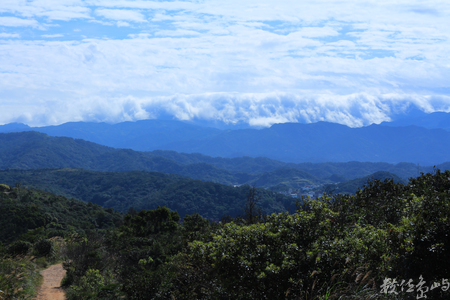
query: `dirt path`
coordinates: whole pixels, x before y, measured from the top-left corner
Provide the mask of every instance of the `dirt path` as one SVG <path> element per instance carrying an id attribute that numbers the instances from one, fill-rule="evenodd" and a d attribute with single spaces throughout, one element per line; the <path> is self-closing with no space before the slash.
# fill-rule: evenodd
<path id="1" fill-rule="evenodd" d="M 40 272 L 43 277 L 43 282 L 39 290 L 37 295 L 36 300 L 65 300 L 65 294 L 64 290 L 60 286 L 61 280 L 62 280 L 66 272 L 63 268 L 61 263 L 59 264 L 53 265 L 46 269 Z"/>

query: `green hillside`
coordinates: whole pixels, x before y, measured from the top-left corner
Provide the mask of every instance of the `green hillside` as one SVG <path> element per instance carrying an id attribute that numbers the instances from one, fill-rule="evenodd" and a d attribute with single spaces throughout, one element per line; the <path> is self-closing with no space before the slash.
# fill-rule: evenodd
<path id="1" fill-rule="evenodd" d="M 420 172 L 428 173 L 433 171 L 434 166 L 426 166 L 409 163 L 402 163 L 394 164 L 378 162 L 360 162 L 356 161 L 342 162 L 310 163 L 287 163 L 264 157 L 240 157 L 232 158 L 212 157 L 197 153 L 190 154 L 171 151 L 156 150 L 151 152 L 152 154 L 167 158 L 180 164 L 185 164 L 206 163 L 214 166 L 218 168 L 234 172 L 240 172 L 252 174 L 259 174 L 280 169 L 295 169 L 306 172 L 320 179 L 335 181 L 333 177 L 337 177 L 335 183 L 367 176 L 379 171 L 385 171 L 395 174 L 404 179 L 420 176 Z M 450 163 L 437 164 L 436 167 L 442 170 L 450 170 Z"/>
<path id="2" fill-rule="evenodd" d="M 0 170 L 0 181 L 12 185 L 20 181 L 24 186 L 42 189 L 54 193 L 74 198 L 106 207 L 110 207 L 122 212 L 127 212 L 130 206 L 137 210 L 148 209 L 154 209 L 161 205 L 176 211 L 181 215 L 197 213 L 208 219 L 219 219 L 225 215 L 237 216 L 241 213 L 245 203 L 249 186 L 232 187 L 216 183 L 195 180 L 177 175 L 142 171 L 120 172 L 100 172 L 77 169 L 40 169 L 38 170 Z M 261 199 L 260 206 L 267 213 L 278 211 L 283 211 L 295 208 L 295 200 L 285 196 L 262 189 L 257 189 Z"/>
<path id="3" fill-rule="evenodd" d="M 278 164 L 264 158 L 253 160 L 255 166 L 259 164 L 258 170 L 270 170 L 263 173 L 248 173 L 240 171 L 238 166 L 231 170 L 226 170 L 207 162 L 217 160 L 193 154 L 192 157 L 201 157 L 197 159 L 189 159 L 190 155 L 172 153 L 174 157 L 186 157 L 186 160 L 177 161 L 151 153 L 122 149 L 115 149 L 76 139 L 60 137 L 50 137 L 44 134 L 35 132 L 25 132 L 21 133 L 0 134 L 0 169 L 31 169 L 54 168 L 73 168 L 100 171 L 115 172 L 133 171 L 137 170 L 161 172 L 181 175 L 196 179 L 230 185 L 254 184 L 259 187 L 270 187 L 286 181 L 292 181 L 292 186 L 300 185 L 302 180 L 309 182 L 313 176 L 304 172 L 298 171 L 294 178 L 290 179 L 280 173 L 285 171 L 278 171 L 274 173 L 265 173 L 274 171 L 268 166 L 278 166 Z M 232 160 L 237 164 L 247 164 L 247 157 L 240 160 Z M 312 180 L 319 183 L 320 179 L 316 178 Z M 280 177 L 280 182 L 273 179 Z M 246 171 L 249 167 L 241 167 Z M 273 177 L 269 181 L 268 177 Z"/>
<path id="4" fill-rule="evenodd" d="M 249 181 L 252 185 L 260 187 L 269 188 L 281 185 L 285 186 L 289 189 L 290 188 L 296 189 L 301 188 L 307 185 L 316 185 L 320 184 L 324 182 L 324 180 L 319 179 L 312 175 L 306 172 L 300 170 L 294 169 L 276 169 L 276 170 L 263 173 L 253 180 Z"/>
<path id="5" fill-rule="evenodd" d="M 257 179 L 259 175 L 223 169 L 201 160 L 194 160 L 188 164 L 183 164 L 168 158 L 146 152 L 140 152 L 127 149 L 116 149 L 81 140 L 62 137 L 51 137 L 41 133 L 33 132 L 0 134 L 0 169 L 26 169 L 71 168 L 109 172 L 119 172 L 140 170 L 176 174 L 205 181 L 209 181 L 228 185 L 249 184 Z"/>
<path id="6" fill-rule="evenodd" d="M 449 239 L 449 204 L 450 173 L 437 171 L 411 180 L 405 185 L 388 180 L 373 180 L 354 195 L 342 195 L 307 201 L 295 212 L 233 220 L 229 222 L 211 224 L 198 215 L 189 215 L 182 224 L 177 213 L 163 208 L 126 215 L 121 226 L 104 235 L 91 236 L 82 241 L 71 241 L 65 266 L 68 272 L 66 280 L 68 300 L 83 299 L 279 299 L 349 299 L 406 300 L 424 298 L 439 300 L 448 299 L 448 275 L 450 270 Z M 401 288 L 408 287 L 409 280 L 411 291 Z"/>
<path id="7" fill-rule="evenodd" d="M 407 184 L 407 181 L 394 174 L 388 172 L 380 171 L 367 176 L 335 184 L 325 186 L 325 190 L 331 191 L 336 194 L 338 193 L 343 194 L 355 194 L 359 190 L 363 188 L 367 183 L 374 180 L 378 180 L 383 181 L 387 179 L 392 179 L 396 183 Z"/>
<path id="8" fill-rule="evenodd" d="M 100 230 L 105 230 L 119 225 L 122 219 L 122 215 L 110 208 L 106 209 L 98 205 L 60 196 L 39 190 L 25 188 L 20 185 L 11 188 L 3 184 L 0 187 L 0 242 L 6 244 L 22 236 L 22 240 L 26 240 L 32 242 L 40 238 L 47 238 L 55 236 L 68 236 L 74 233 L 84 234 Z"/>
<path id="9" fill-rule="evenodd" d="M 244 203 L 246 210 L 244 217 L 220 223 L 210 223 L 198 214 L 186 215 L 182 223 L 179 214 L 164 207 L 121 215 L 109 209 L 18 185 L 12 188 L 4 184 L 0 185 L 0 243 L 0 287 L 6 299 L 25 299 L 24 288 L 31 286 L 29 282 L 37 273 L 34 261 L 37 257 L 41 262 L 48 245 L 50 250 L 56 246 L 55 236 L 66 237 L 58 242 L 67 275 L 63 281 L 66 288 L 68 300 L 89 299 L 336 299 L 376 299 L 380 300 L 417 299 L 424 293 L 428 299 L 443 300 L 448 298 L 448 275 L 450 270 L 449 229 L 450 208 L 449 204 L 450 172 L 433 172 L 410 180 L 406 185 L 389 180 L 372 180 L 354 195 L 337 195 L 315 200 L 307 200 L 294 211 L 261 216 L 256 209 L 249 209 L 254 199 L 251 194 Z M 144 172 L 102 174 L 97 172 L 78 170 L 23 170 L 19 172 L 32 172 L 51 182 L 53 177 L 76 181 L 73 190 L 84 184 L 76 176 L 88 178 L 91 183 L 83 188 L 100 187 L 123 180 L 123 185 L 113 185 L 116 192 L 128 185 L 145 185 Z M 177 186 L 190 185 L 193 191 L 201 187 L 188 181 L 176 180 Z M 165 182 L 154 177 L 149 187 L 157 188 Z M 412 282 L 412 293 L 401 289 L 408 280 Z M 392 174 L 375 174 L 381 178 Z M 396 294 L 387 293 L 395 288 Z M 72 186 L 68 181 L 63 186 Z"/>
<path id="10" fill-rule="evenodd" d="M 199 154 L 187 154 L 168 151 L 140 152 L 127 149 L 116 149 L 76 139 L 61 137 L 50 137 L 44 134 L 35 132 L 24 132 L 20 133 L 0 133 L 0 169 L 31 169 L 54 168 L 72 168 L 106 172 L 145 171 L 161 172 L 180 175 L 196 179 L 229 185 L 237 185 L 248 184 L 278 190 L 283 189 L 296 188 L 309 184 L 321 184 L 339 182 L 364 177 L 379 171 L 389 172 L 397 175 L 404 179 L 418 176 L 420 172 L 431 172 L 434 168 L 405 163 L 398 164 L 353 162 L 341 163 L 322 163 L 316 164 L 308 163 L 294 164 L 281 162 L 265 158 L 257 158 L 243 157 L 230 159 L 209 157 Z M 444 170 L 449 169 L 449 163 L 436 166 Z"/>

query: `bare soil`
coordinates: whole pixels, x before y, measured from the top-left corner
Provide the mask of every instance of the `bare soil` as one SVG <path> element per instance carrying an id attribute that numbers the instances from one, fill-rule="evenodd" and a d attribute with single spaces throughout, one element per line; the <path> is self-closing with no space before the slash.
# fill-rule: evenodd
<path id="1" fill-rule="evenodd" d="M 65 300 L 65 293 L 61 286 L 61 281 L 65 275 L 66 271 L 63 267 L 61 263 L 59 264 L 53 265 L 46 269 L 40 272 L 43 277 L 43 282 L 39 290 L 37 295 L 36 300 Z"/>

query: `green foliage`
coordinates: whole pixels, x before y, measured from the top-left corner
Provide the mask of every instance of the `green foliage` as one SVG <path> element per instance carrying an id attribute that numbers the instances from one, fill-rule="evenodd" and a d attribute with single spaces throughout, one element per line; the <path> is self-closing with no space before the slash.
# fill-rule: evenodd
<path id="1" fill-rule="evenodd" d="M 16 241 L 15 241 L 7 247 L 6 248 L 6 253 L 12 256 L 21 255 L 26 255 L 32 246 L 31 243 L 24 241 L 18 240 Z"/>
<path id="2" fill-rule="evenodd" d="M 67 296 L 67 300 L 86 299 L 98 299 L 99 294 L 103 287 L 104 287 L 105 281 L 103 277 L 98 270 L 94 269 L 88 269 L 85 275 L 81 277 L 77 284 L 72 285 Z"/>
<path id="3" fill-rule="evenodd" d="M 397 184 L 390 180 L 370 182 L 354 196 L 343 195 L 317 200 L 305 201 L 301 210 L 294 214 L 273 214 L 265 219 L 265 223 L 249 224 L 232 222 L 219 227 L 210 234 L 189 243 L 189 247 L 170 262 L 175 273 L 171 287 L 170 294 L 179 299 L 328 299 L 341 297 L 345 299 L 388 298 L 379 293 L 379 287 L 385 277 L 417 280 L 420 274 L 432 282 L 447 278 L 449 271 L 448 230 L 450 213 L 449 197 L 450 183 L 450 172 L 438 172 L 410 180 L 408 185 Z M 446 299 L 445 294 L 437 289 L 428 294 L 434 299 Z M 403 299 L 415 296 L 404 293 L 398 296 Z M 333 285 L 334 278 L 340 278 L 339 287 Z"/>
<path id="4" fill-rule="evenodd" d="M 32 299 L 36 292 L 40 281 L 40 276 L 35 264 L 31 262 L 28 258 L 0 258 L 0 299 L 4 300 L 21 299 Z"/>
<path id="5" fill-rule="evenodd" d="M 211 223 L 199 214 L 186 215 L 181 224 L 179 214 L 163 206 L 153 210 L 133 211 L 124 217 L 121 226 L 109 231 L 99 230 L 86 234 L 73 234 L 67 237 L 65 268 L 68 272 L 64 283 L 69 286 L 68 295 L 70 299 L 302 299 L 402 299 L 417 298 L 415 293 L 408 294 L 397 289 L 398 296 L 380 294 L 380 286 L 385 278 L 396 278 L 397 282 L 410 279 L 417 283 L 420 275 L 429 283 L 448 278 L 450 271 L 450 222 L 450 172 L 437 171 L 433 174 L 424 174 L 404 185 L 389 179 L 370 181 L 354 195 L 335 195 L 313 200 L 305 198 L 296 212 L 273 213 L 255 220 L 236 219 L 225 224 Z M 439 288 L 427 293 L 429 299 L 447 299 L 448 295 Z M 251 189 L 247 199 L 256 206 L 259 190 Z M 31 236 L 43 236 L 48 225 L 32 230 Z M 13 200 L 19 203 L 28 203 L 27 193 L 24 189 L 20 202 L 13 196 Z M 39 243 L 48 244 L 37 238 L 33 248 L 35 252 Z M 64 225 L 54 220 L 52 226 L 57 228 Z M 85 204 L 93 210 L 97 207 L 93 204 Z"/>
<path id="6" fill-rule="evenodd" d="M 191 215 L 186 215 L 183 219 L 183 227 L 185 231 L 190 233 L 195 232 L 197 232 L 209 227 L 209 221 L 206 219 L 201 217 L 200 214 L 196 213 Z"/>
<path id="7" fill-rule="evenodd" d="M 258 202 L 260 201 L 260 197 L 257 196 L 257 191 L 255 187 L 252 187 L 247 193 L 247 198 L 246 205 L 244 211 L 244 219 L 247 223 L 252 224 L 259 222 L 262 218 L 262 212 L 261 208 L 258 207 Z"/>
<path id="8" fill-rule="evenodd" d="M 39 239 L 33 246 L 33 254 L 39 257 L 43 257 L 41 256 L 48 257 L 53 256 L 55 251 L 53 243 L 49 240 L 45 239 Z"/>
<path id="9" fill-rule="evenodd" d="M 65 253 L 66 259 L 63 264 L 63 266 L 67 272 L 64 281 L 64 285 L 70 285 L 76 283 L 77 280 L 86 274 L 89 269 L 105 270 L 111 262 L 108 258 L 107 260 L 108 255 L 104 243 L 104 238 L 96 234 L 93 234 L 88 237 L 74 234 L 67 239 L 67 244 Z"/>
<path id="10" fill-rule="evenodd" d="M 179 215 L 165 207 L 158 207 L 157 209 L 149 211 L 142 211 L 135 215 L 127 215 L 124 220 L 124 225 L 117 229 L 115 233 L 109 237 L 111 245 L 110 249 L 116 253 L 119 269 L 118 277 L 120 282 L 123 283 L 122 288 L 123 292 L 131 299 L 137 299 L 152 298 L 156 296 L 162 281 L 167 275 L 165 262 L 170 258 L 181 250 L 182 232 L 178 223 L 180 219 Z"/>
<path id="11" fill-rule="evenodd" d="M 168 208 L 164 207 L 158 207 L 157 209 L 148 211 L 142 210 L 136 215 L 126 215 L 124 219 L 124 225 L 119 229 L 136 237 L 146 237 L 154 234 L 167 233 L 171 233 L 177 230 L 178 222 L 180 218 L 177 212 L 171 212 Z"/>
<path id="12" fill-rule="evenodd" d="M 6 170 L 0 171 L 0 182 L 15 182 L 20 181 L 27 185 L 81 200 L 106 207 L 111 207 L 118 211 L 127 212 L 129 208 L 133 207 L 137 210 L 151 210 L 163 205 L 177 212 L 183 217 L 187 214 L 198 213 L 206 218 L 218 220 L 226 214 L 235 217 L 241 213 L 241 208 L 245 206 L 247 186 L 233 187 L 210 182 L 206 182 L 168 174 L 136 171 L 130 172 L 113 173 L 63 169 L 64 170 Z M 292 198 L 258 188 L 258 193 L 261 198 L 260 206 L 267 213 L 278 211 L 283 211 L 294 208 L 294 202 Z M 102 227 L 112 227 L 111 217 L 107 215 L 101 219 L 100 215 L 97 224 Z M 28 199 L 26 191 L 22 191 L 24 198 Z M 45 224 L 44 216 L 39 224 Z M 30 211 L 30 214 L 38 212 Z"/>
<path id="13" fill-rule="evenodd" d="M 3 193 L 8 192 L 12 189 L 8 186 L 9 185 L 4 184 L 0 184 L 0 192 L 5 192 Z"/>
<path id="14" fill-rule="evenodd" d="M 120 222 L 122 218 L 120 214 L 110 209 L 104 209 L 98 205 L 88 204 L 78 200 L 70 199 L 45 192 L 37 190 L 31 190 L 20 187 L 16 187 L 0 201 L 0 241 L 8 244 L 19 238 L 30 243 L 34 243 L 40 240 L 50 238 L 54 236 L 67 236 L 75 232 L 84 233 L 99 230 L 105 230 L 114 226 Z M 18 194 L 21 195 L 19 200 Z"/>
<path id="15" fill-rule="evenodd" d="M 68 241 L 67 250 L 67 259 L 63 265 L 67 272 L 64 282 L 67 286 L 72 286 L 69 293 L 73 299 L 111 299 L 116 299 L 126 295 L 127 299 L 152 299 L 157 293 L 162 281 L 167 275 L 165 262 L 181 250 L 182 236 L 184 230 L 180 230 L 179 215 L 165 207 L 159 207 L 155 210 L 147 211 L 143 210 L 136 214 L 125 215 L 123 225 L 105 235 L 98 235 L 86 237 L 74 236 Z M 88 269 L 96 269 L 95 288 L 86 288 L 86 293 L 82 292 L 89 276 L 93 276 Z M 195 217 L 189 218 L 189 223 L 195 227 L 203 222 Z M 100 275 L 106 280 L 100 284 Z"/>

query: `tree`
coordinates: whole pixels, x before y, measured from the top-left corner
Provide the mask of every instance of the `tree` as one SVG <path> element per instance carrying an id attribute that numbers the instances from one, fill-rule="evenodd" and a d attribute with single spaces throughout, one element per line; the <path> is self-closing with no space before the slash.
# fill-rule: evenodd
<path id="1" fill-rule="evenodd" d="M 257 190 L 255 186 L 251 187 L 247 193 L 247 198 L 246 205 L 244 211 L 244 218 L 249 224 L 253 224 L 257 223 L 261 220 L 262 216 L 262 210 L 257 205 L 261 197 L 256 195 Z"/>

